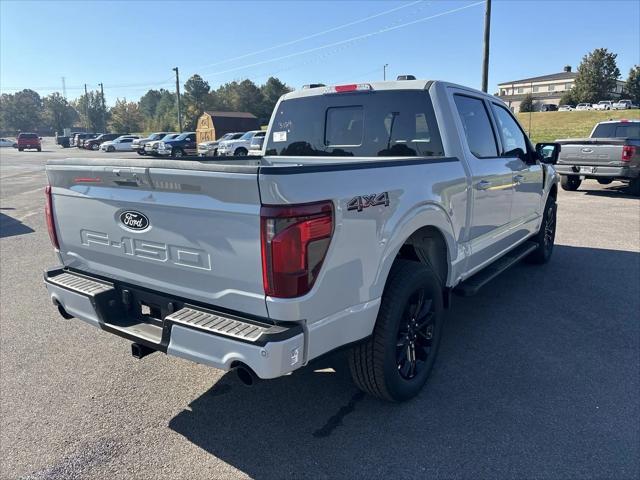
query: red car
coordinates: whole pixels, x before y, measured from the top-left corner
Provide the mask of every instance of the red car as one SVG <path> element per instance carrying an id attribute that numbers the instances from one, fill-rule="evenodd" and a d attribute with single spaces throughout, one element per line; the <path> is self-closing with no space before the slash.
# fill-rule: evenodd
<path id="1" fill-rule="evenodd" d="M 17 140 L 17 147 L 20 152 L 26 149 L 37 149 L 37 151 L 41 152 L 41 142 L 40 138 L 37 134 L 33 133 L 19 133 Z"/>

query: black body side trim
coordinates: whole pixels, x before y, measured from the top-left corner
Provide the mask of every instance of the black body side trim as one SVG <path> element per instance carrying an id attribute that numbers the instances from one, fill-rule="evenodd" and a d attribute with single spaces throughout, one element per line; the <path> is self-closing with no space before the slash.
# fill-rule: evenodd
<path id="1" fill-rule="evenodd" d="M 404 160 L 369 161 L 345 163 L 312 164 L 289 166 L 261 166 L 259 169 L 259 174 L 272 175 L 288 175 L 342 171 L 396 167 L 443 163 L 459 162 L 458 157 L 421 157 Z"/>

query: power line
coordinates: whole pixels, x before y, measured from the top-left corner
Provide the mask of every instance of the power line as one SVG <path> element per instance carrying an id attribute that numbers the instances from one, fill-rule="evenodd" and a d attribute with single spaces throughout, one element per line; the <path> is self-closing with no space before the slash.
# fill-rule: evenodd
<path id="1" fill-rule="evenodd" d="M 383 28 L 377 31 L 359 35 L 351 38 L 311 48 L 297 52 L 266 60 L 264 60 L 241 66 L 208 74 L 209 75 L 219 75 L 274 62 L 312 53 L 317 51 L 372 37 L 378 35 L 423 22 L 454 13 L 483 4 L 484 0 L 460 7 L 418 19 L 398 25 Z"/>
<path id="2" fill-rule="evenodd" d="M 418 4 L 423 2 L 425 0 L 417 0 L 412 2 L 372 15 L 325 30 L 276 45 L 238 56 L 215 62 L 216 63 L 189 68 L 189 70 L 197 70 L 220 65 L 260 54 L 277 49 L 289 46 L 330 33 L 371 20 Z"/>
<path id="3" fill-rule="evenodd" d="M 355 36 L 350 38 L 311 48 L 285 55 L 207 74 L 209 76 L 214 76 L 254 67 L 313 53 L 322 50 L 334 47 L 334 51 L 320 57 L 324 58 L 345 48 L 352 43 L 430 20 L 484 4 L 483 0 L 460 7 L 410 21 L 396 25 L 388 26 L 375 31 Z M 169 86 L 173 83 L 171 78 L 162 82 L 144 83 L 118 84 L 108 87 L 112 89 L 144 89 L 152 87 Z M 369 19 L 401 9 L 397 6 L 396 8 L 355 21 L 329 30 L 336 30 L 354 23 L 360 23 Z M 32 87 L 33 90 L 48 90 L 57 91 L 59 87 Z M 13 88 L 1 87 L 1 91 L 18 91 L 24 88 Z M 84 86 L 67 86 L 67 90 L 82 90 Z M 272 50 L 278 48 L 284 44 L 280 44 L 263 50 Z M 285 44 L 290 44 L 297 43 L 304 39 L 296 39 Z M 420 3 L 416 1 L 401 7 L 403 8 Z M 251 52 L 235 59 L 250 56 L 257 52 Z M 297 66 L 281 69 L 276 72 L 291 70 Z M 323 31 L 303 38 L 322 35 Z M 300 63 L 302 66 L 312 62 L 308 60 Z M 267 77 L 270 75 L 261 75 L 260 77 Z"/>

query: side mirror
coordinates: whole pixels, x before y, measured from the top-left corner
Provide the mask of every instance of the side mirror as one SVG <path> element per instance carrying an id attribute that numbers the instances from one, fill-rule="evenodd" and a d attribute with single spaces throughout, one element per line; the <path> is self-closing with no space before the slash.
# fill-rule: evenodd
<path id="1" fill-rule="evenodd" d="M 536 143 L 536 152 L 538 155 L 539 159 L 542 163 L 556 165 L 559 155 L 561 151 L 561 145 L 558 143 Z"/>

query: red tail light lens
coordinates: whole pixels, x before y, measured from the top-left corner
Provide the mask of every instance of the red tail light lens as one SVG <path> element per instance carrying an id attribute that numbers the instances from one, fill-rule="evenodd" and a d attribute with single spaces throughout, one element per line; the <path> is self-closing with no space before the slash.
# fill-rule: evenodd
<path id="1" fill-rule="evenodd" d="M 309 292 L 317 277 L 328 249 L 333 231 L 333 206 L 331 201 L 300 205 L 266 206 L 261 207 L 261 240 L 264 290 L 267 295 L 280 298 L 289 298 L 301 296 Z"/>
<path id="2" fill-rule="evenodd" d="M 632 158 L 635 153 L 635 146 L 625 145 L 623 147 L 621 160 L 624 162 L 630 162 Z"/>
<path id="3" fill-rule="evenodd" d="M 56 250 L 59 250 L 59 244 L 56 231 L 55 226 L 53 215 L 52 195 L 51 190 L 51 186 L 47 185 L 45 188 L 45 194 L 46 198 L 45 203 L 45 214 L 48 231 L 50 238 L 52 244 Z"/>

